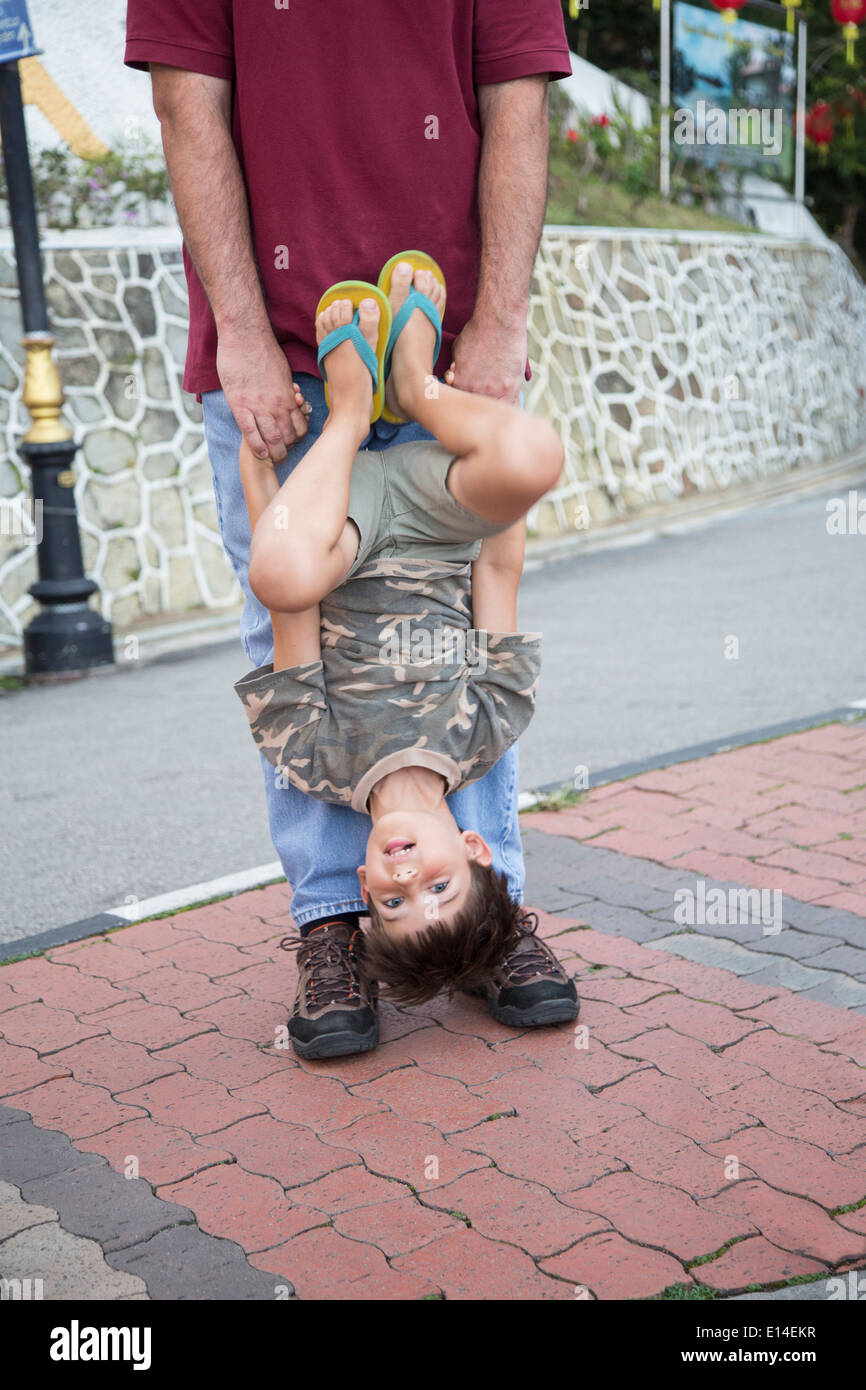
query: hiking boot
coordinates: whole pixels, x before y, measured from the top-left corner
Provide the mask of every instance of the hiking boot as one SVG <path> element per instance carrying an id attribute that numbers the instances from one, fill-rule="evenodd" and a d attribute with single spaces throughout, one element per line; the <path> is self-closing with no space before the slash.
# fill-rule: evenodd
<path id="1" fill-rule="evenodd" d="M 521 938 L 516 946 L 482 985 L 467 992 L 486 998 L 489 1013 L 501 1023 L 514 1027 L 533 1027 L 559 1023 L 577 1018 L 580 1007 L 575 985 L 546 943 L 536 935 L 538 918 L 535 913 L 523 912 L 520 927 Z"/>
<path id="2" fill-rule="evenodd" d="M 279 943 L 283 949 L 297 952 L 299 975 L 297 992 L 288 1028 L 294 1050 L 300 1056 L 307 1059 L 334 1057 L 370 1050 L 377 1045 L 379 1038 L 377 1007 L 378 986 L 375 981 L 366 980 L 362 968 L 364 942 L 362 930 L 343 921 L 318 924 L 305 938 L 285 938 Z"/>

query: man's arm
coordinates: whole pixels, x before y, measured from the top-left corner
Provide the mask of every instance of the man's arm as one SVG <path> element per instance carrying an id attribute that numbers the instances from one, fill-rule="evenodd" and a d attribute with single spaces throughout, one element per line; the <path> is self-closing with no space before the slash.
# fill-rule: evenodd
<path id="1" fill-rule="evenodd" d="M 295 441 L 307 432 L 306 416 L 296 403 L 290 368 L 274 335 L 263 297 L 253 254 L 247 195 L 231 131 L 231 81 L 153 63 L 151 69 L 154 107 L 161 124 L 163 146 L 183 237 L 213 311 L 218 333 L 217 370 L 230 407 L 247 444 L 256 455 L 280 462 Z"/>
<path id="2" fill-rule="evenodd" d="M 547 73 L 478 87 L 482 140 L 478 191 L 482 242 L 479 281 L 473 314 L 454 344 L 454 375 L 445 378 L 461 389 L 516 403 L 525 378 L 526 329 L 531 273 L 543 225 L 547 190 L 548 162 Z"/>

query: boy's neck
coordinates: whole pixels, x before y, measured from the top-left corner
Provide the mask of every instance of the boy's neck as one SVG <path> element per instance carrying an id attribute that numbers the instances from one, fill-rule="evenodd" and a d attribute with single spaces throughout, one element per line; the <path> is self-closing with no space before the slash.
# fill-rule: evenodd
<path id="1" fill-rule="evenodd" d="M 424 767 L 416 766 L 403 768 L 387 774 L 375 786 L 370 794 L 368 805 L 369 813 L 374 823 L 381 816 L 394 811 L 421 810 L 434 813 L 448 810 L 445 801 L 446 782 L 441 774 Z"/>

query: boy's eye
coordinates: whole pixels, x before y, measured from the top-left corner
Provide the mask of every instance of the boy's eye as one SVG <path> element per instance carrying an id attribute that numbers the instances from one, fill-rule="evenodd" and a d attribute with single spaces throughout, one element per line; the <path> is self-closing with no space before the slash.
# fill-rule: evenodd
<path id="1" fill-rule="evenodd" d="M 437 893 L 442 893 L 448 888 L 448 881 L 446 880 L 433 885 L 430 891 Z"/>
<path id="2" fill-rule="evenodd" d="M 400 906 L 403 900 L 402 897 L 396 897 L 384 901 L 383 906 L 389 909 L 395 909 Z"/>

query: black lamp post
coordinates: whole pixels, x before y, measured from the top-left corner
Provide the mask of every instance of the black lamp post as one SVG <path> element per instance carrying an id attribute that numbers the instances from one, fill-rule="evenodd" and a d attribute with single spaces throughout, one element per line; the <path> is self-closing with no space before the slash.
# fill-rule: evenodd
<path id="1" fill-rule="evenodd" d="M 37 546 L 39 577 L 28 592 L 43 606 L 24 631 L 25 668 L 29 675 L 68 673 L 114 663 L 111 625 L 88 603 L 99 587 L 85 575 L 73 488 L 76 479 L 71 467 L 77 447 L 61 418 L 63 390 L 51 349 L 55 341 L 49 329 L 35 204 L 17 59 L 35 54 L 25 0 L 0 0 L 0 133 L 16 259 L 27 357 L 22 398 L 34 422 L 20 445 L 20 454 L 30 467 L 35 515 L 41 511 L 42 533 Z"/>

